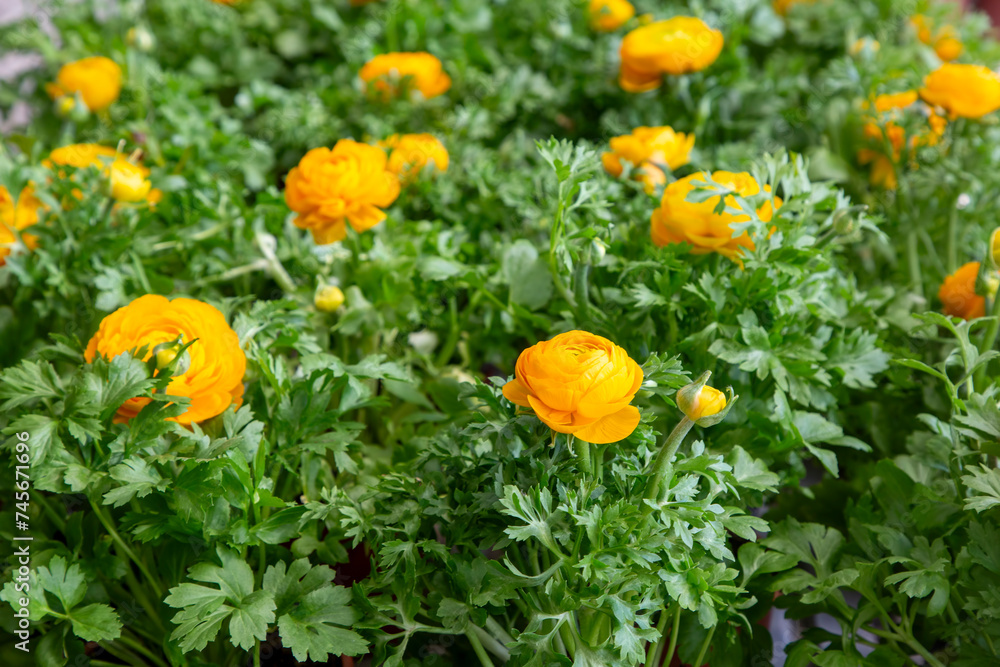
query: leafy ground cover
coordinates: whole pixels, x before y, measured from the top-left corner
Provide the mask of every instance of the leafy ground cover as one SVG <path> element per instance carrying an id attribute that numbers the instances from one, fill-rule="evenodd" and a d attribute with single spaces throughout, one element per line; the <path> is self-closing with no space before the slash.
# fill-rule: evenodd
<path id="1" fill-rule="evenodd" d="M 125 0 L 113 6 L 88 0 L 45 6 L 59 39 L 35 15 L 0 29 L 3 48 L 41 53 L 44 65 L 0 86 L 0 104 L 30 103 L 32 122 L 0 143 L 0 395 L 6 471 L 0 482 L 0 534 L 5 545 L 2 664 L 175 666 L 294 665 L 771 665 L 772 641 L 762 621 L 777 607 L 789 618 L 832 617 L 837 633 L 814 627 L 785 649 L 790 667 L 994 666 L 1000 663 L 1000 411 L 997 397 L 1000 255 L 995 203 L 1000 193 L 1000 48 L 981 17 L 929 2 L 805 0 L 601 1 Z"/>

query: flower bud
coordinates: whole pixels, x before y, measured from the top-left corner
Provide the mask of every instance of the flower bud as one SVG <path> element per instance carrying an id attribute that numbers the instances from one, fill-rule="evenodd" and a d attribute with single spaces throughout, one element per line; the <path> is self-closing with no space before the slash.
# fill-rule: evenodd
<path id="1" fill-rule="evenodd" d="M 155 365 L 158 370 L 164 370 L 175 364 L 172 371 L 171 376 L 175 377 L 183 374 L 188 370 L 190 363 L 188 355 L 184 354 L 178 361 L 178 356 L 182 354 L 183 346 L 183 342 L 179 339 L 159 344 L 153 350 L 153 356 L 155 360 Z"/>
<path id="2" fill-rule="evenodd" d="M 56 113 L 61 117 L 68 117 L 72 113 L 73 113 L 77 105 L 75 97 L 69 96 L 58 97 L 55 103 Z"/>
<path id="3" fill-rule="evenodd" d="M 704 386 L 697 393 L 683 401 L 679 397 L 678 404 L 681 409 L 690 420 L 696 421 L 704 417 L 709 417 L 715 415 L 725 408 L 727 402 L 724 393 L 710 386 Z"/>
<path id="4" fill-rule="evenodd" d="M 314 297 L 314 304 L 318 310 L 325 312 L 334 312 L 344 304 L 345 300 L 345 296 L 343 292 L 339 287 L 332 285 L 327 285 L 318 289 Z"/>
<path id="5" fill-rule="evenodd" d="M 136 26 L 128 30 L 126 37 L 126 41 L 128 45 L 142 52 L 147 52 L 151 51 L 154 45 L 154 39 L 149 30 L 142 26 Z"/>
<path id="6" fill-rule="evenodd" d="M 732 394 L 731 388 L 727 390 L 728 396 L 722 392 L 706 384 L 712 373 L 706 371 L 694 382 L 685 386 L 678 390 L 675 399 L 678 406 L 688 419 L 703 427 L 712 426 L 723 420 L 738 397 Z"/>

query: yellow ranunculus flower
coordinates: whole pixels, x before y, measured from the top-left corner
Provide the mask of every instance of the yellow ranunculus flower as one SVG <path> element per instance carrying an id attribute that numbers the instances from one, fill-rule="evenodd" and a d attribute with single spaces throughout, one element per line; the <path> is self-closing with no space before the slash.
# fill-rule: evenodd
<path id="1" fill-rule="evenodd" d="M 641 419 L 638 409 L 629 404 L 640 388 L 643 378 L 642 368 L 623 349 L 605 338 L 583 331 L 569 331 L 524 350 L 517 360 L 514 378 L 503 387 L 503 395 L 517 405 L 532 409 L 537 417 L 554 431 L 574 435 L 584 441 L 596 444 L 605 444 L 619 441 L 632 434 Z"/>
<path id="2" fill-rule="evenodd" d="M 689 420 L 694 421 L 715 415 L 725 409 L 727 402 L 726 395 L 721 391 L 709 386 L 705 385 L 692 397 L 686 393 L 678 392 L 677 397 L 677 405 Z"/>
<path id="3" fill-rule="evenodd" d="M 46 85 L 46 90 L 53 99 L 79 94 L 86 105 L 91 111 L 102 111 L 119 98 L 122 84 L 122 73 L 120 67 L 113 61 L 103 56 L 87 57 L 64 65 L 58 73 L 56 81 Z"/>
<path id="4" fill-rule="evenodd" d="M 153 188 L 149 179 L 149 169 L 126 160 L 114 149 L 96 144 L 71 144 L 53 150 L 43 165 L 50 167 L 56 165 L 80 168 L 97 167 L 108 177 L 111 196 L 117 201 L 125 203 L 146 202 L 153 205 L 162 199 L 162 192 Z M 61 179 L 65 175 L 60 173 Z"/>
<path id="5" fill-rule="evenodd" d="M 919 92 L 923 100 L 929 104 L 944 108 L 952 117 L 979 118 L 1000 109 L 1000 76 L 985 66 L 966 64 L 945 63 L 924 78 L 924 85 Z"/>
<path id="6" fill-rule="evenodd" d="M 653 242 L 660 247 L 670 244 L 686 242 L 692 245 L 692 253 L 699 254 L 716 252 L 738 262 L 743 249 L 755 249 L 755 244 L 746 231 L 734 239 L 732 224 L 750 220 L 749 215 L 727 212 L 716 213 L 715 209 L 719 203 L 719 196 L 711 197 L 701 202 L 686 201 L 687 196 L 697 188 L 695 181 L 707 182 L 708 173 L 703 172 L 690 175 L 672 183 L 665 188 L 660 207 L 653 212 L 651 220 L 651 233 Z M 760 185 L 748 172 L 735 173 L 724 171 L 716 171 L 710 175 L 713 181 L 743 197 L 749 197 L 761 193 Z M 756 211 L 763 222 L 769 222 L 773 216 L 774 208 L 769 200 Z M 734 195 L 726 195 L 727 208 L 739 208 Z M 776 207 L 783 203 L 780 198 L 775 198 Z M 771 192 L 770 185 L 764 185 L 764 192 Z M 716 186 L 706 186 L 712 190 Z"/>
<path id="7" fill-rule="evenodd" d="M 170 345 L 156 352 L 157 346 L 179 340 L 183 343 L 194 341 L 185 352 L 188 358 L 183 371 L 174 376 L 167 388 L 167 394 L 191 398 L 187 410 L 174 420 L 184 424 L 204 421 L 220 414 L 233 404 L 238 406 L 242 400 L 246 359 L 237 335 L 228 324 L 220 311 L 207 303 L 187 298 L 168 299 L 157 295 L 146 295 L 135 300 L 104 318 L 85 350 L 85 358 L 90 363 L 99 355 L 109 359 L 140 347 L 147 347 L 146 360 L 155 356 L 157 363 L 165 366 L 175 358 L 180 348 Z M 125 421 L 134 417 L 151 399 L 135 397 L 126 401 L 118 410 L 118 418 Z"/>
<path id="8" fill-rule="evenodd" d="M 5 264 L 5 257 L 10 254 L 10 245 L 16 242 L 16 232 L 21 231 L 37 223 L 39 219 L 39 212 L 43 207 L 42 203 L 34 196 L 33 186 L 29 185 L 22 189 L 20 194 L 15 202 L 6 187 L 0 185 L 0 267 Z M 34 248 L 37 244 L 37 238 L 30 234 L 23 234 L 22 238 L 27 248 Z"/>
<path id="9" fill-rule="evenodd" d="M 400 181 L 396 174 L 388 169 L 386 153 L 380 148 L 346 139 L 337 142 L 333 149 L 317 148 L 310 150 L 289 173 L 286 182 L 285 198 L 290 209 L 297 213 L 294 224 L 300 228 L 310 230 L 317 244 L 327 244 L 344 240 L 348 222 L 358 233 L 372 228 L 387 217 L 383 210 L 395 201 L 400 191 Z"/>
<path id="10" fill-rule="evenodd" d="M 646 187 L 647 192 L 652 193 L 656 186 L 666 181 L 663 169 L 674 170 L 689 163 L 690 155 L 696 137 L 692 134 L 676 133 L 670 126 L 635 128 L 631 134 L 615 137 L 610 140 L 610 151 L 602 154 L 602 162 L 607 172 L 618 178 L 624 170 L 623 160 L 631 163 L 637 171 L 637 177 Z"/>
<path id="11" fill-rule="evenodd" d="M 345 296 L 340 287 L 333 285 L 325 285 L 316 291 L 314 298 L 314 304 L 318 310 L 325 312 L 333 312 L 342 306 L 345 301 Z"/>
<path id="12" fill-rule="evenodd" d="M 620 50 L 621 66 L 619 81 L 623 89 L 630 92 L 642 92 L 659 88 L 664 74 L 679 75 L 702 70 L 713 64 L 721 52 L 724 42 L 722 32 L 711 28 L 698 18 L 681 16 L 644 25 L 628 33 L 622 42 Z"/>
<path id="13" fill-rule="evenodd" d="M 970 320 L 985 316 L 985 298 L 975 292 L 976 282 L 980 268 L 980 262 L 968 262 L 952 274 L 946 277 L 939 290 L 938 296 L 943 305 L 943 312 L 947 315 Z"/>
<path id="14" fill-rule="evenodd" d="M 401 134 L 392 135 L 377 144 L 389 153 L 388 164 L 388 169 L 399 176 L 403 182 L 408 182 L 414 179 L 429 163 L 439 172 L 447 171 L 449 164 L 449 155 L 446 148 L 437 138 L 430 134 Z"/>
<path id="15" fill-rule="evenodd" d="M 405 81 L 409 82 L 410 90 L 418 92 L 427 100 L 442 94 L 451 88 L 451 79 L 443 70 L 441 61 L 430 53 L 422 52 L 395 52 L 375 56 L 362 67 L 359 74 L 362 81 L 373 86 L 382 95 L 389 97 L 396 97 L 401 93 L 400 85 Z"/>
<path id="16" fill-rule="evenodd" d="M 626 0 L 590 0 L 588 11 L 591 27 L 596 30 L 608 32 L 615 31 L 630 20 L 635 14 L 635 10 L 632 4 Z"/>

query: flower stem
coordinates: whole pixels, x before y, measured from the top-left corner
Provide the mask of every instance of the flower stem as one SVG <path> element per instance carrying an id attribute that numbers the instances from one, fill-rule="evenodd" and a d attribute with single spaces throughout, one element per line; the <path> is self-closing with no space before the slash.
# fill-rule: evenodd
<path id="1" fill-rule="evenodd" d="M 494 667 L 493 663 L 489 657 L 479 638 L 475 632 L 470 630 L 465 633 L 471 644 L 480 662 L 483 667 Z"/>
<path id="2" fill-rule="evenodd" d="M 685 416 L 672 431 L 654 460 L 651 472 L 651 479 L 644 495 L 644 500 L 655 502 L 660 496 L 661 486 L 682 441 L 695 423 Z M 648 504 L 644 504 L 643 515 L 647 516 L 653 508 Z"/>
<path id="3" fill-rule="evenodd" d="M 983 354 L 994 348 L 1000 331 L 1000 294 L 993 294 L 991 308 L 989 315 L 994 318 L 989 324 L 984 336 L 979 345 L 979 353 Z M 986 378 L 990 362 L 979 367 L 976 372 L 974 378 L 974 386 L 986 387 Z"/>
<path id="4" fill-rule="evenodd" d="M 917 231 L 911 229 L 907 236 L 907 260 L 912 288 L 919 297 L 922 302 L 925 300 L 919 254 Z"/>
<path id="5" fill-rule="evenodd" d="M 693 667 L 702 667 L 704 664 L 704 660 L 710 645 L 716 629 L 719 626 L 715 625 L 710 629 L 702 645 L 698 656 L 692 666 Z"/>

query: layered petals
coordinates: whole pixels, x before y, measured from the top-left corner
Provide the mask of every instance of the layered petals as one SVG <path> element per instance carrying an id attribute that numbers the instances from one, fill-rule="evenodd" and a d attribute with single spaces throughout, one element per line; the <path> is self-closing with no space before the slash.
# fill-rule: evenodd
<path id="1" fill-rule="evenodd" d="M 755 245 L 747 232 L 734 238 L 732 224 L 748 221 L 750 215 L 715 211 L 719 203 L 719 195 L 700 202 L 687 201 L 688 194 L 697 188 L 695 181 L 707 182 L 707 173 L 696 173 L 673 182 L 665 188 L 660 207 L 653 212 L 651 220 L 651 233 L 653 242 L 660 247 L 670 244 L 686 242 L 692 245 L 692 253 L 701 254 L 716 252 L 734 260 L 738 260 L 743 248 L 754 249 Z M 756 195 L 761 192 L 760 184 L 749 174 L 718 171 L 710 175 L 714 182 L 745 197 Z M 756 210 L 761 220 L 768 222 L 772 219 L 774 210 L 769 200 Z M 739 205 L 733 195 L 727 195 L 726 208 L 738 209 Z M 781 199 L 775 198 L 776 205 L 780 207 Z M 770 192 L 770 186 L 764 186 L 764 192 Z"/>
<path id="2" fill-rule="evenodd" d="M 78 93 L 90 111 L 100 111 L 107 108 L 119 98 L 122 85 L 122 72 L 120 67 L 107 57 L 97 56 L 86 58 L 64 65 L 59 71 L 55 82 L 47 84 L 46 91 L 54 100 L 65 96 L 72 97 Z"/>
<path id="3" fill-rule="evenodd" d="M 376 56 L 366 63 L 359 72 L 360 79 L 367 85 L 371 85 L 381 95 L 387 97 L 397 97 L 408 87 L 409 92 L 418 92 L 426 100 L 447 92 L 451 86 L 451 78 L 443 70 L 441 61 L 430 53 L 422 52 L 394 52 Z"/>
<path id="4" fill-rule="evenodd" d="M 620 85 L 628 92 L 641 92 L 659 87 L 663 74 L 680 75 L 703 70 L 716 61 L 725 42 L 722 33 L 711 28 L 698 18 L 680 16 L 642 26 L 632 31 L 624 38 L 620 49 L 621 67 L 619 78 Z"/>
<path id="5" fill-rule="evenodd" d="M 382 209 L 391 205 L 399 195 L 400 185 L 398 176 L 388 169 L 387 156 L 381 148 L 345 139 L 337 142 L 333 149 L 319 148 L 310 150 L 288 174 L 285 193 L 286 203 L 297 214 L 293 223 L 300 228 L 310 230 L 316 243 L 322 245 L 343 240 L 346 236 L 346 224 L 350 224 L 359 233 L 372 228 L 386 217 Z"/>
<path id="6" fill-rule="evenodd" d="M 514 404 L 533 410 L 540 420 L 556 432 L 571 434 L 594 444 L 605 444 L 625 439 L 639 423 L 639 411 L 629 404 L 641 386 L 643 375 L 641 368 L 624 350 L 605 338 L 583 331 L 570 331 L 528 348 L 518 357 L 514 378 L 503 387 L 504 396 Z"/>
<path id="7" fill-rule="evenodd" d="M 104 318 L 85 350 L 85 357 L 90 363 L 99 355 L 109 359 L 141 347 L 147 347 L 145 361 L 152 357 L 156 346 L 177 341 L 182 344 L 194 341 L 184 353 L 188 356 L 184 371 L 172 377 L 167 389 L 169 395 L 190 397 L 189 407 L 174 420 L 184 424 L 204 421 L 220 414 L 233 404 L 240 405 L 242 398 L 246 359 L 237 334 L 231 329 L 220 311 L 207 303 L 191 299 L 179 298 L 172 300 L 156 295 L 147 295 L 137 299 Z M 130 420 L 149 402 L 149 398 L 137 397 L 128 400 L 118 411 L 119 419 Z"/>

